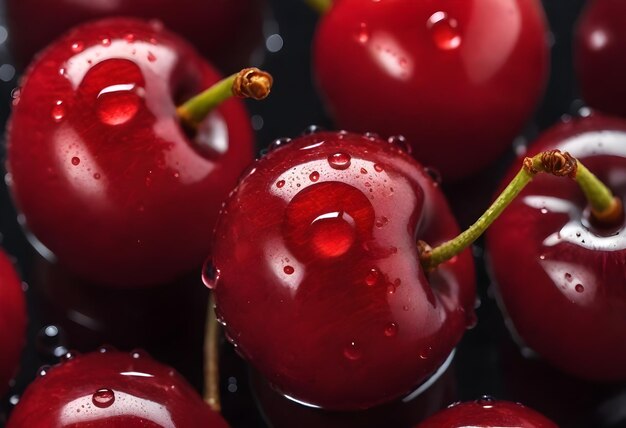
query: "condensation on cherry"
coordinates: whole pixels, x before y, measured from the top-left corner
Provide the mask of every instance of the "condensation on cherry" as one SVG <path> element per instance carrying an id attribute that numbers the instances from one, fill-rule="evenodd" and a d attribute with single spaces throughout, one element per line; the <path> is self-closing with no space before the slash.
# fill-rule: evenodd
<path id="1" fill-rule="evenodd" d="M 356 40 L 360 43 L 363 44 L 367 43 L 370 37 L 370 32 L 366 23 L 362 21 L 359 25 L 355 35 Z"/>
<path id="2" fill-rule="evenodd" d="M 64 105 L 62 100 L 57 100 L 51 110 L 51 115 L 54 121 L 59 122 L 63 120 L 66 114 L 66 110 L 65 105 Z"/>
<path id="3" fill-rule="evenodd" d="M 115 399 L 115 395 L 113 390 L 106 388 L 102 388 L 94 392 L 92 396 L 92 402 L 96 407 L 101 408 L 108 408 L 114 403 Z"/>
<path id="4" fill-rule="evenodd" d="M 459 30 L 457 20 L 448 16 L 447 12 L 439 11 L 432 14 L 427 21 L 427 27 L 431 33 L 433 41 L 436 47 L 444 51 L 449 51 L 457 49 L 461 45 L 462 39 Z"/>
<path id="5" fill-rule="evenodd" d="M 496 400 L 491 396 L 487 395 L 483 395 L 482 397 L 477 400 L 476 399 L 476 403 L 486 409 L 494 408 L 493 407 L 494 405 Z"/>
<path id="6" fill-rule="evenodd" d="M 410 145 L 404 136 L 400 135 L 395 135 L 397 136 L 392 136 L 388 138 L 388 143 L 389 143 L 400 149 L 400 150 L 409 154 L 411 154 L 412 150 Z"/>
<path id="7" fill-rule="evenodd" d="M 342 152 L 338 152 L 328 156 L 328 162 L 330 166 L 334 169 L 341 170 L 345 170 L 349 168 L 351 164 L 351 158 L 349 154 Z"/>
<path id="8" fill-rule="evenodd" d="M 79 53 L 83 51 L 85 46 L 83 41 L 76 41 L 71 44 L 71 49 L 73 53 Z"/>
<path id="9" fill-rule="evenodd" d="M 344 356 L 349 360 L 354 361 L 358 360 L 362 357 L 362 353 L 360 348 L 356 342 L 352 341 L 351 342 L 347 344 L 343 351 Z"/>
<path id="10" fill-rule="evenodd" d="M 318 133 L 324 130 L 323 129 L 323 128 L 319 126 L 315 125 L 309 125 L 302 133 L 302 135 L 307 136 L 305 135 L 310 135 Z"/>
<path id="11" fill-rule="evenodd" d="M 205 286 L 209 288 L 209 289 L 213 289 L 220 277 L 220 273 L 219 269 L 214 266 L 212 259 L 208 258 L 204 263 L 202 270 L 202 280 Z"/>
<path id="12" fill-rule="evenodd" d="M 393 337 L 397 335 L 399 329 L 397 324 L 393 322 L 389 322 L 385 327 L 384 334 L 388 337 Z"/>
<path id="13" fill-rule="evenodd" d="M 314 171 L 309 175 L 309 179 L 313 182 L 317 182 L 319 180 L 320 176 L 319 172 L 318 171 Z"/>
<path id="14" fill-rule="evenodd" d="M 365 281 L 366 285 L 371 286 L 369 287 L 376 285 L 378 282 L 380 277 L 380 273 L 377 268 L 372 268 L 367 274 L 365 278 Z"/>
<path id="15" fill-rule="evenodd" d="M 273 141 L 270 144 L 267 149 L 267 152 L 271 152 L 290 143 L 293 139 L 286 137 L 282 137 L 284 138 L 279 138 Z"/>

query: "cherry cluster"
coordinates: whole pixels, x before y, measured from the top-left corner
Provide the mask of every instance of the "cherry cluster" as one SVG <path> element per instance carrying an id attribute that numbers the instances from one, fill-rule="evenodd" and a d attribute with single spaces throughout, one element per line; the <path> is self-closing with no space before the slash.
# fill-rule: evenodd
<path id="1" fill-rule="evenodd" d="M 115 2 L 84 0 L 7 0 L 12 54 L 25 71 L 13 96 L 6 132 L 6 183 L 23 232 L 39 255 L 34 270 L 40 292 L 74 323 L 66 332 L 76 340 L 89 326 L 88 353 L 54 345 L 55 364 L 42 367 L 6 416 L 6 428 L 89 427 L 227 427 L 227 419 L 220 415 L 220 351 L 233 348 L 249 365 L 251 386 L 268 424 L 277 427 L 503 427 L 554 428 L 556 423 L 520 403 L 485 396 L 459 404 L 450 367 L 465 332 L 479 324 L 477 270 L 488 269 L 503 319 L 523 354 L 537 356 L 555 370 L 602 388 L 626 383 L 626 83 L 626 3 L 621 0 L 590 0 L 575 30 L 575 70 L 586 105 L 577 117 L 564 118 L 511 158 L 512 141 L 520 134 L 544 95 L 550 68 L 549 28 L 540 0 L 307 0 L 321 15 L 312 43 L 313 73 L 319 95 L 339 132 L 310 127 L 300 137 L 275 139 L 255 161 L 255 127 L 241 98 L 264 100 L 275 82 L 271 74 L 250 65 L 263 60 L 258 47 L 268 6 L 264 1 L 122 0 Z M 30 261 L 11 259 L 0 249 L 0 395 L 6 395 L 28 351 L 25 285 L 18 274 Z M 511 163 L 490 206 L 478 220 L 462 232 L 442 181 L 468 193 L 477 174 Z M 168 311 L 180 314 L 172 337 L 183 343 L 190 331 L 200 331 L 204 374 L 194 372 L 185 358 L 152 358 L 123 334 L 162 343 L 161 327 Z M 125 301 L 133 317 L 108 312 L 106 301 Z M 486 257 L 475 257 L 471 247 L 486 231 Z M 112 339 L 122 351 L 96 342 Z M 278 78 L 289 69 L 270 70 Z M 204 398 L 193 387 L 203 385 Z M 191 314 L 200 305 L 201 318 Z"/>

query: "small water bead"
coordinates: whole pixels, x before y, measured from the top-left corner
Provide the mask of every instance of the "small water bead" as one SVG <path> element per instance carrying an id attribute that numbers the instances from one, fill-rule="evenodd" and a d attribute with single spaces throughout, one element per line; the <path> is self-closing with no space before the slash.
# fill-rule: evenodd
<path id="1" fill-rule="evenodd" d="M 74 351 L 68 351 L 61 357 L 61 361 L 64 362 L 66 362 L 72 360 L 78 356 L 78 352 Z"/>
<path id="2" fill-rule="evenodd" d="M 285 183 L 285 180 L 279 180 L 276 184 L 277 187 L 280 188 L 284 187 Z"/>
<path id="3" fill-rule="evenodd" d="M 493 407 L 496 401 L 492 396 L 488 395 L 484 395 L 476 401 L 476 403 L 486 409 L 489 409 Z"/>
<path id="4" fill-rule="evenodd" d="M 376 285 L 379 280 L 380 276 L 380 272 L 375 268 L 372 268 L 367 274 L 365 278 L 365 281 L 366 285 L 371 286 L 369 287 Z"/>
<path id="5" fill-rule="evenodd" d="M 375 164 L 374 167 L 375 171 L 380 173 L 384 171 L 384 169 L 383 165 L 379 164 Z"/>
<path id="6" fill-rule="evenodd" d="M 136 38 L 135 34 L 131 33 L 129 33 L 124 36 L 124 40 L 125 40 L 129 43 L 133 43 L 136 39 Z"/>
<path id="7" fill-rule="evenodd" d="M 66 111 L 63 101 L 59 100 L 57 100 L 51 111 L 51 115 L 53 119 L 57 122 L 59 122 L 65 117 Z"/>
<path id="8" fill-rule="evenodd" d="M 395 322 L 391 322 L 386 325 L 384 332 L 385 336 L 389 337 L 393 337 L 397 335 L 398 331 L 398 326 Z"/>
<path id="9" fill-rule="evenodd" d="M 352 341 L 345 347 L 343 353 L 345 357 L 349 360 L 354 361 L 358 360 L 362 357 L 362 353 L 359 346 L 355 343 L 357 342 Z"/>
<path id="10" fill-rule="evenodd" d="M 388 143 L 392 144 L 404 152 L 410 154 L 412 150 L 410 145 L 407 141 L 405 137 L 401 135 L 395 135 L 397 136 L 392 136 L 388 138 Z"/>
<path id="11" fill-rule="evenodd" d="M 321 127 L 316 125 L 309 125 L 302 133 L 302 135 L 310 135 L 318 133 L 323 131 L 325 130 Z"/>
<path id="12" fill-rule="evenodd" d="M 366 132 L 364 135 L 364 137 L 368 139 L 374 141 L 372 140 L 380 139 L 380 138 L 379 134 L 372 132 Z"/>
<path id="13" fill-rule="evenodd" d="M 147 58 L 149 62 L 154 62 L 158 59 L 157 58 L 152 52 L 148 51 Z"/>
<path id="14" fill-rule="evenodd" d="M 101 40 L 101 44 L 106 47 L 107 47 L 111 45 L 111 39 L 107 37 L 103 37 Z"/>
<path id="15" fill-rule="evenodd" d="M 320 176 L 319 172 L 315 171 L 314 171 L 309 175 L 309 179 L 313 182 L 317 182 L 319 180 Z"/>
<path id="16" fill-rule="evenodd" d="M 96 391 L 92 396 L 92 402 L 96 407 L 101 408 L 108 408 L 114 403 L 115 399 L 115 395 L 113 390 L 106 388 L 101 388 Z"/>
<path id="17" fill-rule="evenodd" d="M 284 267 L 283 270 L 285 274 L 290 275 L 294 273 L 295 271 L 295 270 L 292 266 L 288 265 Z"/>
<path id="18" fill-rule="evenodd" d="M 581 284 L 576 284 L 575 289 L 576 292 L 580 293 L 584 292 L 584 286 Z"/>
<path id="19" fill-rule="evenodd" d="M 79 157 L 72 157 L 71 161 L 72 165 L 77 166 L 81 163 L 79 162 L 81 162 Z"/>
<path id="20" fill-rule="evenodd" d="M 202 280 L 205 286 L 210 289 L 214 288 L 220 276 L 220 270 L 214 266 L 212 259 L 209 258 L 204 262 L 202 272 Z"/>
<path id="21" fill-rule="evenodd" d="M 99 173 L 95 173 L 93 176 L 94 179 L 99 180 L 101 178 L 101 174 Z"/>
<path id="22" fill-rule="evenodd" d="M 455 50 L 461 45 L 462 39 L 459 32 L 457 20 L 449 17 L 447 13 L 442 11 L 438 11 L 431 15 L 427 22 L 427 27 L 431 32 L 432 37 L 436 47 L 445 51 Z"/>
<path id="23" fill-rule="evenodd" d="M 389 221 L 387 217 L 383 216 L 376 220 L 375 224 L 377 228 L 381 228 L 387 225 Z"/>
<path id="24" fill-rule="evenodd" d="M 442 181 L 442 176 L 440 172 L 435 168 L 431 167 L 425 167 L 425 171 L 437 185 L 441 185 Z"/>
<path id="25" fill-rule="evenodd" d="M 280 138 L 273 141 L 268 147 L 268 152 L 271 152 L 290 143 L 293 139 L 286 137 L 282 138 Z"/>
<path id="26" fill-rule="evenodd" d="M 368 172 L 365 168 L 361 168 L 360 171 L 361 174 L 367 174 Z"/>
<path id="27" fill-rule="evenodd" d="M 366 23 L 362 22 L 361 22 L 356 33 L 356 39 L 359 43 L 364 44 L 368 42 L 370 35 L 369 30 Z"/>
<path id="28" fill-rule="evenodd" d="M 347 154 L 342 152 L 338 152 L 328 156 L 328 161 L 330 166 L 335 169 L 340 170 L 345 170 L 349 168 L 351 164 L 351 157 Z"/>
<path id="29" fill-rule="evenodd" d="M 45 366 L 41 366 L 38 370 L 37 375 L 40 377 L 46 376 L 49 372 L 51 368 L 49 365 L 43 365 Z"/>
<path id="30" fill-rule="evenodd" d="M 569 282 L 571 282 L 573 278 L 571 274 L 569 273 L 565 273 L 564 278 L 565 276 L 565 279 Z"/>
<path id="31" fill-rule="evenodd" d="M 72 43 L 71 48 L 72 52 L 77 53 L 83 52 L 85 44 L 81 41 L 74 41 L 76 42 Z"/>

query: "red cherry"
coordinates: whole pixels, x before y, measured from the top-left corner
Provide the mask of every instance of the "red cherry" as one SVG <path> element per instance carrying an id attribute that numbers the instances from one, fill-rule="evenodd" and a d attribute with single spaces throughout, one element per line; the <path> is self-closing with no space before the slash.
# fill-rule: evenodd
<path id="1" fill-rule="evenodd" d="M 589 2 L 581 17 L 576 30 L 575 51 L 576 68 L 583 97 L 589 105 L 605 112 L 626 117 L 626 105 L 623 101 L 626 97 L 626 85 L 623 80 L 626 73 L 626 28 L 623 23 L 626 15 L 626 3 L 621 0 L 594 0 Z"/>
<path id="2" fill-rule="evenodd" d="M 391 0 L 381 1 L 343 0 L 333 6 L 320 23 L 315 40 L 315 71 L 329 109 L 341 127 L 363 131 L 375 131 L 386 135 L 403 134 L 412 145 L 414 155 L 422 164 L 437 167 L 446 179 L 457 179 L 478 171 L 505 151 L 535 108 L 546 82 L 548 66 L 548 52 L 545 19 L 539 2 L 535 0 L 495 0 L 435 1 Z"/>
<path id="3" fill-rule="evenodd" d="M 12 52 L 18 63 L 25 65 L 29 63 L 35 54 L 56 38 L 75 25 L 105 17 L 124 16 L 161 20 L 167 27 L 180 34 L 194 44 L 201 54 L 216 64 L 223 70 L 232 70 L 241 68 L 249 62 L 252 52 L 262 41 L 263 2 L 255 0 L 201 1 L 191 0 L 127 0 L 109 1 L 73 0 L 7 0 L 7 10 Z M 85 44 L 85 40 L 75 40 L 77 50 Z"/>
<path id="4" fill-rule="evenodd" d="M 543 175 L 536 177 L 493 225 L 487 235 L 494 277 L 506 312 L 523 342 L 555 366 L 571 374 L 590 380 L 626 380 L 626 270 L 626 230 L 623 216 L 617 225 L 604 226 L 590 217 L 585 197 L 575 182 Z M 567 151 L 580 160 L 623 201 L 626 194 L 626 122 L 598 115 L 559 124 L 545 133 L 530 148 L 530 155 L 551 148 Z"/>
<path id="5" fill-rule="evenodd" d="M 489 397 L 484 397 L 476 401 L 456 404 L 426 420 L 417 426 L 417 428 L 454 428 L 477 427 L 518 428 L 557 428 L 556 424 L 537 412 L 521 404 L 504 401 L 497 401 Z"/>
<path id="6" fill-rule="evenodd" d="M 141 352 L 126 353 L 102 350 L 98 352 L 70 357 L 58 365 L 40 370 L 39 377 L 27 388 L 10 417 L 6 428 L 19 428 L 79 427 L 105 428 L 164 427 L 168 426 L 185 427 L 199 426 L 211 428 L 227 428 L 226 422 L 206 404 L 178 373 Z"/>
<path id="7" fill-rule="evenodd" d="M 26 327 L 27 322 L 25 301 L 20 280 L 13 267 L 12 263 L 4 252 L 0 249 L 0 369 L 0 397 L 4 395 L 7 390 L 9 382 L 15 374 L 25 341 Z"/>
<path id="8" fill-rule="evenodd" d="M 374 137 L 342 132 L 309 134 L 275 150 L 256 163 L 227 202 L 218 222 L 212 268 L 208 270 L 206 282 L 215 288 L 218 318 L 225 322 L 227 335 L 237 348 L 282 393 L 303 402 L 330 409 L 356 409 L 370 407 L 408 393 L 435 372 L 457 344 L 469 324 L 474 324 L 474 272 L 471 254 L 467 251 L 428 274 L 421 268 L 416 239 L 436 245 L 457 235 L 458 227 L 439 188 L 424 169 L 396 146 Z"/>
<path id="9" fill-rule="evenodd" d="M 8 161 L 13 197 L 26 219 L 27 227 L 74 274 L 98 283 L 136 285 L 167 281 L 199 265 L 209 250 L 213 226 L 221 203 L 235 184 L 240 173 L 252 159 L 253 137 L 248 117 L 240 100 L 227 100 L 201 123 L 196 138 L 190 139 L 178 123 L 176 105 L 218 81 L 219 75 L 177 36 L 151 24 L 131 19 L 113 19 L 86 24 L 71 31 L 48 48 L 31 67 L 15 104 L 8 133 Z"/>

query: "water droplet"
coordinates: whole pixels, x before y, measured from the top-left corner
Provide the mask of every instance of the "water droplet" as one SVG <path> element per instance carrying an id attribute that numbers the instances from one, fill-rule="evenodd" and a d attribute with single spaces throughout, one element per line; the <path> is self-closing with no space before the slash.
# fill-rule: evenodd
<path id="1" fill-rule="evenodd" d="M 395 293 L 397 287 L 394 284 L 390 283 L 387 286 L 387 293 L 390 294 L 390 295 Z"/>
<path id="2" fill-rule="evenodd" d="M 110 345 L 102 345 L 104 346 L 99 347 L 97 351 L 100 353 L 104 353 L 117 351 L 116 350 L 116 348 Z"/>
<path id="3" fill-rule="evenodd" d="M 493 397 L 489 395 L 484 395 L 476 401 L 476 403 L 486 409 L 492 408 L 496 400 Z"/>
<path id="4" fill-rule="evenodd" d="M 152 52 L 148 51 L 147 58 L 149 62 L 155 62 L 157 58 Z"/>
<path id="5" fill-rule="evenodd" d="M 378 281 L 380 277 L 380 273 L 376 268 L 372 268 L 368 273 L 365 278 L 365 281 L 366 285 L 371 286 L 375 286 Z"/>
<path id="6" fill-rule="evenodd" d="M 375 223 L 376 227 L 381 228 L 388 224 L 389 221 L 387 217 L 383 216 L 378 219 L 377 219 Z"/>
<path id="7" fill-rule="evenodd" d="M 314 182 L 316 182 L 318 181 L 320 176 L 319 172 L 315 171 L 313 171 L 309 176 L 310 180 Z"/>
<path id="8" fill-rule="evenodd" d="M 109 86 L 101 90 L 97 97 L 96 104 L 96 109 L 99 120 L 103 123 L 109 125 L 120 125 L 128 122 L 135 116 L 139 109 L 140 103 L 140 98 L 139 94 L 143 92 L 143 88 L 137 88 L 133 82 L 126 84 L 118 84 Z"/>
<path id="9" fill-rule="evenodd" d="M 129 33 L 125 35 L 124 38 L 128 43 L 132 43 L 134 42 L 136 38 L 135 34 L 131 33 Z"/>
<path id="10" fill-rule="evenodd" d="M 401 150 L 409 154 L 410 154 L 412 150 L 410 145 L 407 141 L 405 137 L 401 135 L 396 135 L 398 136 L 392 136 L 388 138 L 388 143 L 392 144 Z"/>
<path id="11" fill-rule="evenodd" d="M 419 358 L 423 360 L 427 360 L 429 358 L 432 351 L 432 347 L 428 347 L 419 352 Z"/>
<path id="12" fill-rule="evenodd" d="M 370 36 L 369 31 L 369 30 L 366 23 L 362 22 L 360 24 L 356 34 L 356 38 L 358 42 L 364 44 L 368 42 Z"/>
<path id="13" fill-rule="evenodd" d="M 275 140 L 270 144 L 268 148 L 268 152 L 271 152 L 290 143 L 293 139 L 286 137 L 282 138 L 280 138 Z"/>
<path id="14" fill-rule="evenodd" d="M 38 370 L 37 375 L 40 377 L 46 376 L 49 372 L 51 367 L 48 365 L 43 365 L 45 366 L 41 366 Z"/>
<path id="15" fill-rule="evenodd" d="M 101 44 L 106 47 L 107 47 L 111 45 L 111 39 L 107 37 L 103 37 L 101 40 Z"/>
<path id="16" fill-rule="evenodd" d="M 360 349 L 358 345 L 353 341 L 352 341 L 345 347 L 343 353 L 345 357 L 349 360 L 354 361 L 359 360 L 362 356 L 361 350 Z"/>
<path id="17" fill-rule="evenodd" d="M 72 52 L 77 53 L 79 53 L 83 51 L 84 49 L 84 43 L 81 41 L 75 41 L 71 46 L 71 48 Z"/>
<path id="18" fill-rule="evenodd" d="M 380 164 L 375 164 L 374 167 L 375 171 L 380 173 L 380 172 L 384 171 L 384 167 Z"/>
<path id="19" fill-rule="evenodd" d="M 579 293 L 585 292 L 584 291 L 584 286 L 581 284 L 577 284 L 575 287 L 575 291 Z"/>
<path id="20" fill-rule="evenodd" d="M 447 51 L 456 49 L 460 46 L 462 40 L 458 28 L 458 23 L 455 18 L 450 18 L 446 12 L 438 11 L 431 15 L 427 22 L 427 26 L 431 33 L 434 43 L 439 49 Z"/>
<path id="21" fill-rule="evenodd" d="M 211 258 L 208 258 L 204 263 L 202 271 L 202 280 L 206 287 L 213 289 L 216 285 L 217 281 L 219 280 L 220 274 L 220 270 L 215 267 Z"/>
<path id="22" fill-rule="evenodd" d="M 571 274 L 569 273 L 565 273 L 564 278 L 565 276 L 565 279 L 569 282 L 571 282 L 573 278 Z"/>
<path id="23" fill-rule="evenodd" d="M 440 172 L 435 168 L 431 167 L 425 167 L 425 171 L 430 177 L 437 185 L 441 185 L 442 181 L 442 176 Z"/>
<path id="24" fill-rule="evenodd" d="M 277 187 L 280 188 L 284 187 L 285 183 L 285 181 L 283 180 L 279 180 L 276 184 Z"/>
<path id="25" fill-rule="evenodd" d="M 95 173 L 93 176 L 94 179 L 99 180 L 101 178 L 101 174 L 99 173 Z"/>
<path id="26" fill-rule="evenodd" d="M 107 388 L 103 388 L 97 390 L 92 396 L 92 402 L 96 407 L 101 408 L 108 408 L 114 403 L 115 399 L 115 395 L 113 390 Z"/>
<path id="27" fill-rule="evenodd" d="M 63 356 L 67 351 L 64 331 L 59 327 L 55 325 L 47 325 L 40 329 L 35 340 L 35 345 L 38 353 L 45 357 L 53 357 L 57 358 Z"/>
<path id="28" fill-rule="evenodd" d="M 286 265 L 283 270 L 285 274 L 290 275 L 294 273 L 295 271 L 295 270 L 292 266 Z"/>
<path id="29" fill-rule="evenodd" d="M 312 247 L 317 255 L 324 257 L 337 257 L 346 253 L 352 246 L 356 238 L 355 223 L 354 219 L 346 212 L 322 213 L 311 222 L 309 235 Z"/>
<path id="30" fill-rule="evenodd" d="M 351 156 L 343 152 L 339 152 L 328 156 L 328 162 L 332 168 L 340 170 L 344 170 L 349 168 L 351 163 Z"/>
<path id="31" fill-rule="evenodd" d="M 17 106 L 18 105 L 20 100 L 21 90 L 20 88 L 14 88 L 11 92 L 12 104 L 13 106 Z"/>
<path id="32" fill-rule="evenodd" d="M 19 403 L 20 398 L 19 395 L 15 394 L 16 395 L 12 395 L 9 399 L 9 404 L 14 407 L 15 406 Z"/>
<path id="33" fill-rule="evenodd" d="M 384 332 L 385 336 L 389 337 L 393 337 L 397 335 L 398 331 L 398 326 L 395 322 L 391 322 L 386 325 Z"/>
<path id="34" fill-rule="evenodd" d="M 364 135 L 364 137 L 368 139 L 374 141 L 372 140 L 380 139 L 380 138 L 379 134 L 372 132 L 366 132 Z"/>
<path id="35" fill-rule="evenodd" d="M 322 127 L 315 125 L 309 125 L 302 133 L 302 135 L 310 135 L 318 133 L 323 131 L 324 130 Z"/>
<path id="36" fill-rule="evenodd" d="M 64 362 L 65 362 L 75 359 L 78 354 L 78 352 L 74 351 L 68 351 L 61 357 L 61 361 Z"/>
<path id="37" fill-rule="evenodd" d="M 51 113 L 52 118 L 57 122 L 59 122 L 65 117 L 66 111 L 63 101 L 59 100 L 58 100 L 53 107 Z"/>
<path id="38" fill-rule="evenodd" d="M 81 163 L 79 162 L 81 162 L 79 157 L 72 157 L 71 161 L 72 165 L 77 166 Z"/>

